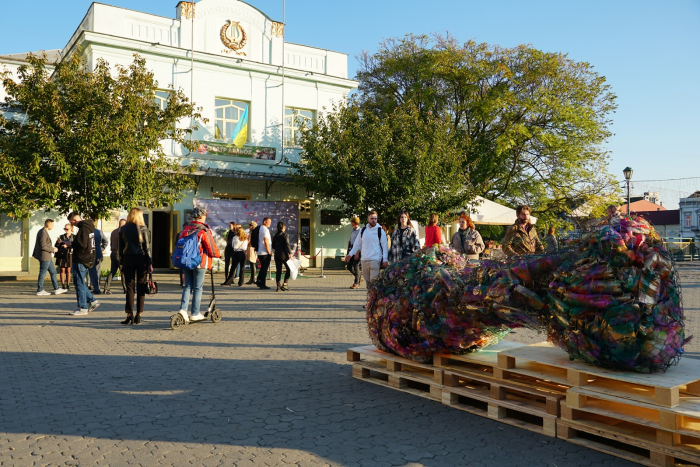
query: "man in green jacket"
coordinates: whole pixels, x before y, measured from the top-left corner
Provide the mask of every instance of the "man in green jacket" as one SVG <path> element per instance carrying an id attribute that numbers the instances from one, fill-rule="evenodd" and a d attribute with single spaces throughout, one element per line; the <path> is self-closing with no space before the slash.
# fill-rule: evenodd
<path id="1" fill-rule="evenodd" d="M 516 210 L 517 218 L 514 224 L 508 228 L 504 238 L 502 248 L 504 253 L 509 257 L 519 255 L 525 255 L 546 252 L 537 234 L 535 226 L 530 223 L 530 218 L 531 208 L 526 205 L 519 205 Z"/>

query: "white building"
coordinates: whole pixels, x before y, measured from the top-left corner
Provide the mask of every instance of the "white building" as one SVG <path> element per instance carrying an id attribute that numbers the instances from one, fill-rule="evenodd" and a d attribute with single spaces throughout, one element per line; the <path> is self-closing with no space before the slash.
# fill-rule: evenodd
<path id="1" fill-rule="evenodd" d="M 202 153 L 188 154 L 179 145 L 171 144 L 165 148 L 167 154 L 181 158 L 185 164 L 196 158 L 201 168 L 196 177 L 198 189 L 187 193 L 181 203 L 147 212 L 148 223 L 155 239 L 169 239 L 154 246 L 154 267 L 168 267 L 173 238 L 195 198 L 209 198 L 262 201 L 296 201 L 300 204 L 299 225 L 303 253 L 311 256 L 323 245 L 325 258 L 344 256 L 349 229 L 336 225 L 322 225 L 321 213 L 304 189 L 279 184 L 289 180 L 287 160 L 298 159 L 296 121 L 315 121 L 319 112 L 337 102 L 345 100 L 348 92 L 357 87 L 357 82 L 347 78 L 347 54 L 284 42 L 284 26 L 249 4 L 236 0 L 200 0 L 195 9 L 190 2 L 179 2 L 174 19 L 96 3 L 92 4 L 69 41 L 61 51 L 53 51 L 62 57 L 79 50 L 92 68 L 100 57 L 112 66 L 131 64 L 134 52 L 143 56 L 165 94 L 170 86 L 181 89 L 202 109 L 202 116 L 210 120 L 207 124 L 199 123 L 200 129 L 194 136 L 202 143 Z M 45 218 L 52 217 L 63 223 L 57 214 L 37 213 L 29 219 L 17 223 L 0 213 L 0 270 L 10 271 L 36 269 L 36 261 L 29 260 L 35 237 Z M 231 132 L 246 106 L 249 114 L 247 151 L 231 151 L 232 145 L 215 144 L 230 142 Z M 12 71 L 26 61 L 26 54 L 0 55 L 0 68 L 5 65 Z M 103 223 L 102 227 L 106 234 L 113 229 L 118 215 L 115 211 L 113 220 Z M 57 237 L 62 231 L 56 227 L 51 235 Z M 0 86 L 0 100 L 5 98 Z"/>
<path id="2" fill-rule="evenodd" d="M 680 237 L 687 238 L 693 238 L 700 239 L 700 191 L 697 191 L 686 198 L 679 198 L 680 222 Z"/>

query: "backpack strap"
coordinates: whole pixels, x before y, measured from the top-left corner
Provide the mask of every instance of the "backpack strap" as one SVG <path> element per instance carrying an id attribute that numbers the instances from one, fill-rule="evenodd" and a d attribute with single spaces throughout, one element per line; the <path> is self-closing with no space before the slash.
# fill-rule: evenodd
<path id="1" fill-rule="evenodd" d="M 383 231 L 384 230 L 380 227 L 378 230 L 378 241 L 380 249 L 380 251 L 382 255 L 382 260 L 383 258 L 383 247 L 381 243 L 381 235 Z"/>

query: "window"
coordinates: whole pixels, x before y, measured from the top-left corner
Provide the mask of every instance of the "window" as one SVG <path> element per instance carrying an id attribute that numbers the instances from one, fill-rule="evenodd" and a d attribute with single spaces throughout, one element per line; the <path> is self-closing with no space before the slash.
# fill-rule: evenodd
<path id="1" fill-rule="evenodd" d="M 231 139 L 235 128 L 239 120 L 249 103 L 235 100 L 220 98 L 215 98 L 215 120 L 214 139 Z M 251 133 L 249 125 L 247 134 L 249 139 Z M 250 123 L 250 115 L 248 120 Z"/>
<path id="2" fill-rule="evenodd" d="M 315 119 L 315 112 L 310 110 L 305 110 L 293 108 L 285 108 L 284 127 L 284 145 L 287 147 L 292 147 L 299 146 L 301 137 L 301 128 L 308 127 L 314 123 Z"/>
<path id="3" fill-rule="evenodd" d="M 164 110 L 167 106 L 168 99 L 170 98 L 171 92 L 172 91 L 167 91 L 157 90 L 154 95 L 154 99 L 156 103 L 161 110 Z"/>
<path id="4" fill-rule="evenodd" d="M 685 227 L 691 227 L 691 217 L 689 214 L 685 216 Z"/>

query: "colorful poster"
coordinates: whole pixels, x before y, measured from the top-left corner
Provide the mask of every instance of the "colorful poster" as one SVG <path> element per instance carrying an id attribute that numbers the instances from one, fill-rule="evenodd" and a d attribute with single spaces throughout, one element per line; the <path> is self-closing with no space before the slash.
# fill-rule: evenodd
<path id="1" fill-rule="evenodd" d="M 244 146 L 240 149 L 234 144 L 215 141 L 199 141 L 199 146 L 197 150 L 198 154 L 207 155 L 205 154 L 228 156 L 232 156 L 244 158 L 249 158 L 261 160 L 268 160 L 272 161 L 276 160 L 276 148 L 252 146 Z"/>
<path id="2" fill-rule="evenodd" d="M 264 217 L 269 217 L 273 220 L 270 229 L 271 237 L 276 233 L 277 222 L 281 221 L 285 223 L 291 247 L 294 251 L 298 236 L 298 225 L 299 211 L 297 202 L 261 201 L 245 201 L 202 199 L 194 199 L 195 205 L 204 207 L 208 210 L 207 223 L 214 233 L 215 239 L 222 252 L 225 247 L 225 238 L 229 223 L 233 221 L 247 229 L 248 224 L 253 221 L 260 225 Z"/>

